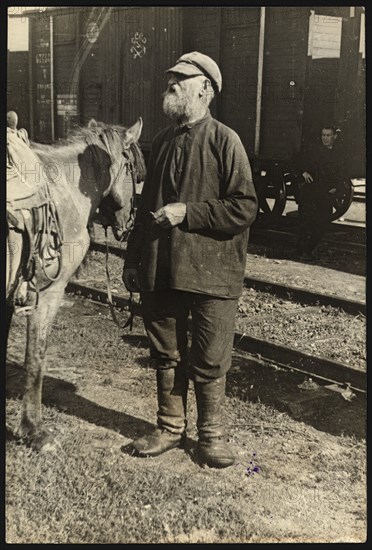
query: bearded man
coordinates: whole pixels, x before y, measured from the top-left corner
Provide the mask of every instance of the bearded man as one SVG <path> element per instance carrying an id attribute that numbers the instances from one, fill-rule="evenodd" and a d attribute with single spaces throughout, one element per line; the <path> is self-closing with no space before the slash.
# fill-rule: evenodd
<path id="1" fill-rule="evenodd" d="M 222 78 L 218 66 L 211 58 L 196 51 L 181 56 L 174 66 L 166 71 L 170 76 L 164 97 L 163 110 L 173 123 L 154 137 L 147 172 L 134 228 L 129 239 L 122 280 L 130 292 L 141 292 L 144 324 L 149 338 L 151 357 L 156 361 L 158 406 L 157 426 L 153 432 L 133 442 L 133 449 L 138 456 L 155 456 L 184 444 L 186 431 L 186 404 L 189 380 L 193 381 L 196 395 L 198 436 L 197 455 L 200 463 L 213 467 L 226 467 L 234 464 L 234 455 L 225 442 L 222 416 L 227 372 L 230 367 L 238 299 L 241 293 L 245 268 L 249 229 L 257 214 L 257 200 L 252 180 L 250 165 L 244 148 L 237 134 L 231 129 L 212 118 L 208 107 L 215 95 L 222 90 Z M 192 315 L 192 344 L 188 350 L 188 315 Z"/>

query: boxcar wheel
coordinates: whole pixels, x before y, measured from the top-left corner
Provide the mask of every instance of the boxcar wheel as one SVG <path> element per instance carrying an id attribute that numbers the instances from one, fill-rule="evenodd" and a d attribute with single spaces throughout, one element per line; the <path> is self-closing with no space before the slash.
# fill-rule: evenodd
<path id="1" fill-rule="evenodd" d="M 336 194 L 333 204 L 332 221 L 335 221 L 341 217 L 346 213 L 350 206 L 352 202 L 354 193 L 353 186 L 350 180 L 343 184 L 341 191 Z"/>
<path id="2" fill-rule="evenodd" d="M 284 181 L 280 180 L 276 180 L 265 185 L 262 184 L 256 185 L 256 189 L 258 200 L 259 209 L 264 215 L 281 216 L 284 210 L 286 202 L 286 186 Z"/>

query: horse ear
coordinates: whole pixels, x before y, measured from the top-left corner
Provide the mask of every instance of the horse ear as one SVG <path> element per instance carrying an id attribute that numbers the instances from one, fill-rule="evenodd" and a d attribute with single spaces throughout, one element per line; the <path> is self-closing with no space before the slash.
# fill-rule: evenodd
<path id="1" fill-rule="evenodd" d="M 131 127 L 126 130 L 124 136 L 124 142 L 126 147 L 130 146 L 133 143 L 138 141 L 142 132 L 143 122 L 141 117 L 139 117 L 139 118 L 135 124 Z"/>
<path id="2" fill-rule="evenodd" d="M 87 126 L 89 130 L 96 131 L 98 126 L 96 121 L 93 117 L 89 122 Z"/>

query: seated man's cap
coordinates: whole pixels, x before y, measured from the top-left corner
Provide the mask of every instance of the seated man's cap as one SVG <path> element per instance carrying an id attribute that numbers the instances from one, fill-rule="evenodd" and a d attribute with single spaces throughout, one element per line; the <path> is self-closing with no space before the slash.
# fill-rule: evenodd
<path id="1" fill-rule="evenodd" d="M 220 92 L 222 88 L 222 77 L 218 66 L 215 61 L 208 56 L 196 51 L 182 55 L 177 61 L 175 65 L 165 72 L 170 72 L 177 73 L 188 76 L 192 76 L 203 75 L 210 79 L 213 87 L 216 93 Z"/>

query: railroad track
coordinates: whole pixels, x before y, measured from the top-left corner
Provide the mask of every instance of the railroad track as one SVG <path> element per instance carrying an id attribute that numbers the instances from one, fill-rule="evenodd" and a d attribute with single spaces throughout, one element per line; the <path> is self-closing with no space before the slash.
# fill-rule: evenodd
<path id="1" fill-rule="evenodd" d="M 366 374 L 361 371 L 347 365 L 321 357 L 317 357 L 288 347 L 252 337 L 245 334 L 235 333 L 234 338 L 234 348 L 249 355 L 250 361 L 258 365 L 262 364 L 295 372 L 311 377 L 322 383 L 338 384 L 349 387 L 358 392 L 366 393 Z M 108 296 L 106 292 L 92 287 L 86 286 L 76 282 L 70 282 L 65 290 L 69 293 L 80 295 L 102 304 L 108 304 Z M 115 307 L 122 310 L 128 309 L 129 299 L 120 295 L 114 295 L 113 302 Z M 141 316 L 141 306 L 135 303 L 134 310 L 136 315 Z"/>
<path id="2" fill-rule="evenodd" d="M 352 315 L 366 314 L 366 304 L 363 302 L 339 297 L 323 293 L 316 293 L 306 289 L 302 289 L 288 285 L 267 281 L 259 278 L 246 276 L 244 279 L 244 284 L 246 288 L 252 288 L 261 292 L 267 292 L 281 298 L 290 299 L 309 305 L 331 306 L 335 308 L 341 309 Z M 109 245 L 108 248 L 110 253 L 123 258 L 125 257 L 125 249 L 114 245 Z M 106 244 L 95 241 L 91 241 L 90 249 L 96 251 L 106 253 Z"/>

